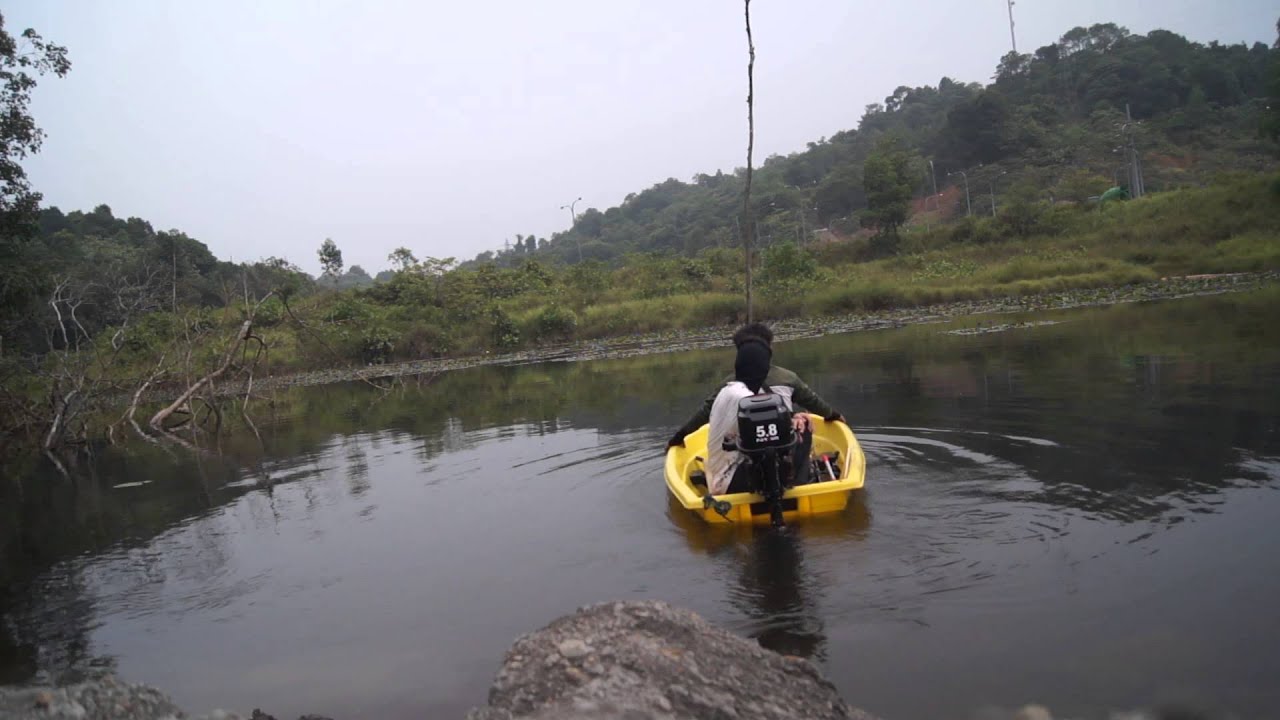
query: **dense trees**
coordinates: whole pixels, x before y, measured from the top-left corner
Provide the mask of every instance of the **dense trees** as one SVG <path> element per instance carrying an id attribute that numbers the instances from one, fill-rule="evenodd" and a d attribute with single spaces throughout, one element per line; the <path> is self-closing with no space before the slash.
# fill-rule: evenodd
<path id="1" fill-rule="evenodd" d="M 45 41 L 35 30 L 27 29 L 16 38 L 8 33 L 0 13 L 0 309 L 0 337 L 12 332 L 11 324 L 37 293 L 48 288 L 38 267 L 42 258 L 29 246 L 37 231 L 36 223 L 41 195 L 31 188 L 21 164 L 23 159 L 40 150 L 43 134 L 28 111 L 31 93 L 40 75 L 52 74 L 62 78 L 71 68 L 66 49 Z"/>
<path id="2" fill-rule="evenodd" d="M 1266 110 L 1262 124 L 1262 132 L 1272 140 L 1280 140 L 1280 54 L 1273 52 L 1268 70 Z M 1277 20 L 1277 39 L 1273 46 L 1273 50 L 1280 50 L 1280 20 Z"/>
<path id="3" fill-rule="evenodd" d="M 273 257 L 250 263 L 232 263 L 218 260 L 205 244 L 177 230 L 157 231 L 149 223 L 138 218 L 120 219 L 104 204 L 89 212 L 73 211 L 66 214 L 56 207 L 47 208 L 36 214 L 34 235 L 24 241 L 22 272 L 31 273 L 33 289 L 43 277 L 43 286 L 23 302 L 5 306 L 6 350 L 37 353 L 49 349 L 45 331 L 53 317 L 49 294 L 57 281 L 83 295 L 85 301 L 78 316 L 90 333 L 123 322 L 126 310 L 114 296 L 120 291 L 150 298 L 142 304 L 174 311 L 186 307 L 227 307 L 247 296 L 260 298 L 275 289 L 288 287 L 292 295 L 304 295 L 314 289 L 314 279 L 286 260 Z M 368 277 L 361 269 L 354 277 L 338 276 L 339 288 Z"/>

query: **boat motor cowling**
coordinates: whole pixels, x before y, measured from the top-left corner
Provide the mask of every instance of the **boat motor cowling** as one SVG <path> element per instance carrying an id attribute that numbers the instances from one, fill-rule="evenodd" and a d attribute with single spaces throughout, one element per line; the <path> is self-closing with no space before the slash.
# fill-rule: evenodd
<path id="1" fill-rule="evenodd" d="M 738 449 L 749 454 L 770 450 L 779 450 L 793 445 L 792 413 L 781 396 L 773 393 L 765 393 L 742 398 L 738 404 Z"/>

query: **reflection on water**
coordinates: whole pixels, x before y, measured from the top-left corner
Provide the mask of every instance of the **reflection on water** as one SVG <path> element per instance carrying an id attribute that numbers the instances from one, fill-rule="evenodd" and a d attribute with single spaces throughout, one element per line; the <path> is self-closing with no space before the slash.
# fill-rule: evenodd
<path id="1" fill-rule="evenodd" d="M 857 543 L 870 527 L 870 516 L 863 492 L 854 492 L 845 513 L 810 518 L 781 530 L 753 525 L 725 526 L 709 524 L 684 510 L 674 499 L 669 499 L 668 517 L 692 552 L 714 558 L 727 568 L 732 579 L 725 593 L 726 600 L 744 620 L 730 624 L 731 629 L 757 640 L 762 646 L 783 654 L 804 657 L 821 663 L 827 659 L 826 642 L 820 608 L 827 578 L 821 567 L 807 565 L 804 558 L 805 544 L 823 542 Z"/>
<path id="2" fill-rule="evenodd" d="M 781 653 L 821 660 L 826 660 L 822 620 L 815 611 L 817 598 L 809 595 L 816 591 L 816 579 L 806 573 L 800 541 L 795 533 L 772 530 L 759 533 L 743 558 L 741 587 L 729 592 L 733 602 L 739 603 L 743 612 L 759 624 L 752 634 L 763 646 Z"/>
<path id="3" fill-rule="evenodd" d="M 359 384 L 281 393 L 258 420 L 263 442 L 247 432 L 222 439 L 222 456 L 169 453 L 156 448 L 106 449 L 74 469 L 70 482 L 41 467 L 0 481 L 0 680 L 13 681 L 104 668 L 165 688 L 191 709 L 263 707 L 284 715 L 318 711 L 341 717 L 457 716 L 483 694 L 511 640 L 582 604 L 618 598 L 661 598 L 692 609 L 774 650 L 815 659 L 852 702 L 894 719 L 965 715 L 982 706 L 1038 701 L 1082 717 L 1165 700 L 1182 700 L 1256 717 L 1274 711 L 1273 667 L 1280 666 L 1280 621 L 1271 606 L 1280 593 L 1280 561 L 1270 541 L 1280 514 L 1280 333 L 1272 318 L 1280 297 L 1262 294 L 1052 314 L 1057 323 L 992 334 L 949 334 L 967 321 L 782 343 L 775 355 L 849 416 L 868 457 L 868 483 L 844 513 L 794 524 L 787 529 L 708 526 L 669 502 L 661 478 L 662 442 L 732 363 L 728 349 L 604 362 L 544 364 L 453 373 L 382 396 Z"/>

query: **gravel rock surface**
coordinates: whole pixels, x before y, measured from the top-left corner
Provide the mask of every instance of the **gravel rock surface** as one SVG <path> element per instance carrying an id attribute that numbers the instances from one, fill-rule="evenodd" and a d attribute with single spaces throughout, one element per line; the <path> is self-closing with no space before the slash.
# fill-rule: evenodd
<path id="1" fill-rule="evenodd" d="M 105 676 L 98 679 L 61 687 L 0 688 L 0 718 L 10 719 L 105 720 L 109 719 L 150 720 L 185 717 L 166 695 L 151 687 L 121 682 L 112 676 Z"/>
<path id="2" fill-rule="evenodd" d="M 149 686 L 123 682 L 110 674 L 90 680 L 60 687 L 0 687 L 0 717 L 4 720 L 277 720 L 272 716 L 256 709 L 248 716 L 224 710 L 215 710 L 203 715 L 188 714 L 178 707 L 162 692 Z M 331 720 L 320 715 L 306 715 L 298 720 Z"/>
<path id="3" fill-rule="evenodd" d="M 488 706 L 471 710 L 468 720 L 511 720 L 525 718 L 583 720 L 671 720 L 678 718 L 706 718 L 714 720 L 773 720 L 853 718 L 859 720 L 875 720 L 871 715 L 848 706 L 827 679 L 808 660 L 780 655 L 710 624 L 696 614 L 657 601 L 609 602 L 583 608 L 515 641 L 490 690 Z"/>

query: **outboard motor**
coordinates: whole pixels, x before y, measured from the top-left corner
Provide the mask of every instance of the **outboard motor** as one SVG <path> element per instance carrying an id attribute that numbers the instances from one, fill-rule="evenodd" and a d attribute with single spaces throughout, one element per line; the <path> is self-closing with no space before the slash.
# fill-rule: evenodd
<path id="1" fill-rule="evenodd" d="M 792 415 L 781 396 L 769 393 L 742 398 L 738 404 L 738 425 L 739 449 L 749 455 L 770 449 L 786 448 L 793 444 L 793 433 L 791 425 Z"/>
<path id="2" fill-rule="evenodd" d="M 742 398 L 738 404 L 738 436 L 736 440 L 726 440 L 724 449 L 741 451 L 753 467 L 754 490 L 763 496 L 770 506 L 771 521 L 776 527 L 783 524 L 781 501 L 783 493 L 783 460 L 796 441 L 791 423 L 792 413 L 781 396 L 769 392 Z"/>

